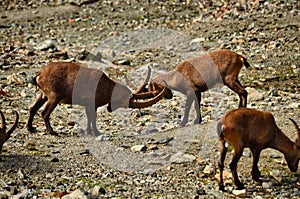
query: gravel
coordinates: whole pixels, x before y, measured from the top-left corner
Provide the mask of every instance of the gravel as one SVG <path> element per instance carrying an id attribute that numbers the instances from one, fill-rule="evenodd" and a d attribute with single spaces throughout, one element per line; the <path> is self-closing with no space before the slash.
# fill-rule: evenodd
<path id="1" fill-rule="evenodd" d="M 0 165 L 0 198 L 120 198 L 228 198 L 233 197 L 258 198 L 299 198 L 300 180 L 299 173 L 290 173 L 282 154 L 269 148 L 262 152 L 259 164 L 264 182 L 260 184 L 251 179 L 251 154 L 246 151 L 238 166 L 240 180 L 245 184 L 246 190 L 236 191 L 231 177 L 227 157 L 224 177 L 226 192 L 219 192 L 217 179 L 218 141 L 215 129 L 216 120 L 228 110 L 238 107 L 238 97 L 226 87 L 219 87 L 203 93 L 201 110 L 204 122 L 199 125 L 192 125 L 195 115 L 194 110 L 191 111 L 190 121 L 186 128 L 178 128 L 183 116 L 185 99 L 182 94 L 175 92 L 173 100 L 162 100 L 151 107 L 139 110 L 121 109 L 109 114 L 104 106 L 98 109 L 97 124 L 103 134 L 99 137 L 88 137 L 85 133 L 86 118 L 83 108 L 75 105 L 59 105 L 52 114 L 51 122 L 60 135 L 57 137 L 47 134 L 43 121 L 39 114 L 33 119 L 38 132 L 32 134 L 27 131 L 25 126 L 29 113 L 29 107 L 35 100 L 39 91 L 29 83 L 31 79 L 46 63 L 59 60 L 79 62 L 90 67 L 102 69 L 112 78 L 133 88 L 142 83 L 149 65 L 152 69 L 152 76 L 163 73 L 173 68 L 182 61 L 221 47 L 230 49 L 245 56 L 251 64 L 250 70 L 242 69 L 240 79 L 249 92 L 248 107 L 273 112 L 279 127 L 293 140 L 295 130 L 288 119 L 290 117 L 298 121 L 300 113 L 299 32 L 299 1 L 230 1 L 230 3 L 217 1 L 127 1 L 61 0 L 41 1 L 1 1 L 0 5 L 0 108 L 4 113 L 7 123 L 11 124 L 14 120 L 13 110 L 20 112 L 20 121 L 17 129 L 3 147 Z"/>

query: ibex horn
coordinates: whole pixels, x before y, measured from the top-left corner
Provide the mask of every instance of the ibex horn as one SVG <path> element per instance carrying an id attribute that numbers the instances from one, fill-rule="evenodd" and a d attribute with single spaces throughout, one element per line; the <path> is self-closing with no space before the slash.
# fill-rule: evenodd
<path id="1" fill-rule="evenodd" d="M 13 125 L 7 132 L 8 135 L 11 135 L 12 133 L 16 128 L 18 123 L 19 117 L 19 115 L 17 111 L 14 111 L 16 116 L 16 119 Z"/>
<path id="2" fill-rule="evenodd" d="M 151 69 L 148 65 L 148 73 L 146 79 L 145 79 L 143 84 L 139 87 L 137 89 L 134 93 L 135 94 L 137 94 L 144 90 L 145 86 L 148 84 L 151 74 Z"/>
<path id="3" fill-rule="evenodd" d="M 291 118 L 289 118 L 294 125 L 296 129 L 297 133 L 297 139 L 299 146 L 300 144 L 300 130 L 298 124 Z"/>
<path id="4" fill-rule="evenodd" d="M 6 130 L 6 125 L 5 118 L 2 111 L 0 111 L 1 119 L 1 130 L 5 130 L 4 131 Z"/>

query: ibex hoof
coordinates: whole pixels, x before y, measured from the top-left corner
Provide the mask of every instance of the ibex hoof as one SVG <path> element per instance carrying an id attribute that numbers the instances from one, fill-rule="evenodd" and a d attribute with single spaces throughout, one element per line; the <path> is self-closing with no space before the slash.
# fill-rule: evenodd
<path id="1" fill-rule="evenodd" d="M 36 130 L 36 128 L 31 126 L 27 126 L 27 130 L 31 133 L 35 132 Z"/>
<path id="2" fill-rule="evenodd" d="M 183 121 L 180 123 L 180 127 L 182 127 L 186 126 L 187 122 L 188 121 Z"/>
<path id="3" fill-rule="evenodd" d="M 219 185 L 219 189 L 220 191 L 224 191 L 224 185 Z"/>
<path id="4" fill-rule="evenodd" d="M 93 132 L 95 133 L 92 135 L 96 136 L 100 136 L 101 134 L 98 130 Z"/>
<path id="5" fill-rule="evenodd" d="M 58 136 L 58 133 L 54 131 L 50 131 L 50 133 L 51 135 Z"/>
<path id="6" fill-rule="evenodd" d="M 196 119 L 195 121 L 194 119 L 194 124 L 199 124 L 203 121 L 201 120 Z"/>
<path id="7" fill-rule="evenodd" d="M 87 131 L 87 135 L 96 136 L 96 137 L 101 135 L 100 131 L 98 130 L 93 130 L 93 131 L 89 129 Z"/>
<path id="8" fill-rule="evenodd" d="M 237 185 L 237 189 L 240 190 L 245 189 L 244 185 L 241 183 Z"/>

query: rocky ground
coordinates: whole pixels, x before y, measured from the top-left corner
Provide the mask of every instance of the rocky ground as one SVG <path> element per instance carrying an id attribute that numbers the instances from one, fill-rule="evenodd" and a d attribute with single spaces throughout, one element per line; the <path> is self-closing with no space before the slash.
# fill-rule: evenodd
<path id="1" fill-rule="evenodd" d="M 120 1 L 63 0 L 43 1 L 34 0 L 30 1 L 1 1 L 0 5 L 0 72 L 0 107 L 6 117 L 7 123 L 12 123 L 15 117 L 12 111 L 17 110 L 20 114 L 20 121 L 17 129 L 3 147 L 0 165 L 0 198 L 72 198 L 72 194 L 86 198 L 228 198 L 234 197 L 257 198 L 299 198 L 300 180 L 299 173 L 290 173 L 282 154 L 270 149 L 263 151 L 259 164 L 264 180 L 263 184 L 255 183 L 251 178 L 251 154 L 246 149 L 238 167 L 241 181 L 245 183 L 246 190 L 236 191 L 229 173 L 230 152 L 226 160 L 226 192 L 218 191 L 217 171 L 218 145 L 214 122 L 227 110 L 237 107 L 238 102 L 236 94 L 224 87 L 215 88 L 203 94 L 202 107 L 203 122 L 199 125 L 192 125 L 192 120 L 195 116 L 194 110 L 191 110 L 190 122 L 186 128 L 177 128 L 183 116 L 185 96 L 175 92 L 173 100 L 163 100 L 149 108 L 139 110 L 121 109 L 109 114 L 104 106 L 98 109 L 98 125 L 105 136 L 94 138 L 84 136 L 85 122 L 84 110 L 77 106 L 61 105 L 53 112 L 51 122 L 59 133 L 59 137 L 48 135 L 40 115 L 35 117 L 34 123 L 38 132 L 31 134 L 24 128 L 31 106 L 39 92 L 29 83 L 31 79 L 47 62 L 60 60 L 73 61 L 104 70 L 110 77 L 134 88 L 142 82 L 147 72 L 147 66 L 151 66 L 153 75 L 163 73 L 173 68 L 182 61 L 211 50 L 222 48 L 230 49 L 245 56 L 251 64 L 250 70 L 242 69 L 240 79 L 249 92 L 249 107 L 270 111 L 274 114 L 278 125 L 293 140 L 295 131 L 288 119 L 290 117 L 298 121 L 300 113 L 299 42 L 299 1 L 229 1 L 178 1 Z"/>

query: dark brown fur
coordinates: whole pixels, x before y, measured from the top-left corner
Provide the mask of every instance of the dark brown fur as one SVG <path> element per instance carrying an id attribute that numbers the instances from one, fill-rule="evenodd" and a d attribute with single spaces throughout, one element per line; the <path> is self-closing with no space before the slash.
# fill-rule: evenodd
<path id="1" fill-rule="evenodd" d="M 30 115 L 27 124 L 27 129 L 31 132 L 35 131 L 35 129 L 32 125 L 33 119 L 38 110 L 46 103 L 45 109 L 43 110 L 42 115 L 48 132 L 53 135 L 57 135 L 57 134 L 50 125 L 50 115 L 55 108 L 59 103 L 72 104 L 78 104 L 86 107 L 86 113 L 88 117 L 87 131 L 89 134 L 93 130 L 94 134 L 99 135 L 100 133 L 97 128 L 96 123 L 96 111 L 98 107 L 108 104 L 108 111 L 113 111 L 121 107 L 142 108 L 152 105 L 162 98 L 162 96 L 165 91 L 161 93 L 159 97 L 156 97 L 145 102 L 135 102 L 134 99 L 138 98 L 138 94 L 134 95 L 128 88 L 115 81 L 112 80 L 100 70 L 83 67 L 76 63 L 64 62 L 52 62 L 42 69 L 38 75 L 33 79 L 32 83 L 40 88 L 42 92 L 34 104 L 30 109 Z"/>
<path id="2" fill-rule="evenodd" d="M 257 165 L 258 163 L 260 154 L 263 149 L 270 148 L 275 149 L 283 153 L 289 168 L 293 172 L 297 171 L 300 158 L 300 141 L 299 143 L 300 131 L 298 125 L 291 119 L 295 126 L 297 131 L 297 140 L 293 142 L 279 129 L 272 114 L 268 112 L 259 111 L 254 109 L 241 108 L 229 111 L 228 111 L 224 117 L 219 120 L 217 127 L 220 145 L 220 158 L 219 162 L 220 176 L 219 186 L 220 190 L 224 190 L 223 177 L 224 162 L 227 150 L 225 143 L 226 142 L 233 147 L 234 151 L 230 166 L 234 182 L 238 189 L 243 189 L 244 185 L 239 181 L 237 171 L 237 164 L 243 152 L 243 148 L 250 148 L 253 157 L 252 172 L 251 172 L 253 180 L 260 181 L 259 177 L 261 176 L 260 172 Z"/>

